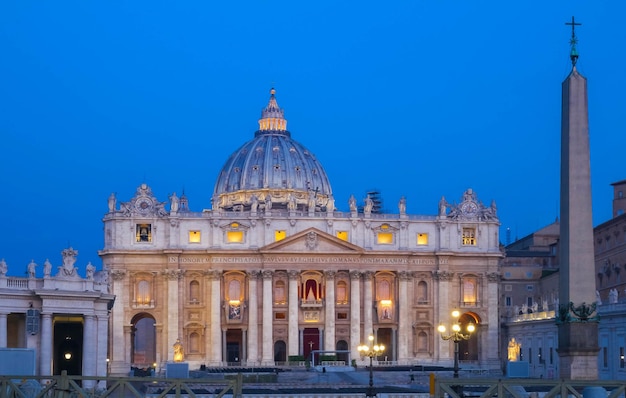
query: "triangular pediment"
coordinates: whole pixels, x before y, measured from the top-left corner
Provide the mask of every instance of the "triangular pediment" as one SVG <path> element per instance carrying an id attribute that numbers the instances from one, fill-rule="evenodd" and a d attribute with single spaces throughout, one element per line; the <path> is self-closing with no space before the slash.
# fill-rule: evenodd
<path id="1" fill-rule="evenodd" d="M 261 253 L 291 252 L 289 253 L 334 253 L 357 254 L 364 252 L 362 248 L 349 242 L 340 239 L 327 233 L 314 228 L 309 228 L 292 236 L 287 237 L 280 241 L 272 243 L 260 249 Z"/>

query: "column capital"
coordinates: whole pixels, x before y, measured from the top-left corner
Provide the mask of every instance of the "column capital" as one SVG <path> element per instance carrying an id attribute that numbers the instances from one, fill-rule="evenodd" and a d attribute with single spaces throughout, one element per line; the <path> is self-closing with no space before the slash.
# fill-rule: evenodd
<path id="1" fill-rule="evenodd" d="M 185 270 L 177 269 L 169 270 L 165 269 L 167 270 L 162 271 L 162 275 L 168 280 L 172 280 L 173 281 L 182 279 L 185 273 Z"/>
<path id="2" fill-rule="evenodd" d="M 436 270 L 432 272 L 432 274 L 434 279 L 442 281 L 451 281 L 454 275 L 454 273 L 448 271 Z"/>
<path id="3" fill-rule="evenodd" d="M 211 280 L 219 280 L 221 276 L 222 272 L 218 270 L 212 269 L 211 270 L 207 270 L 205 271 L 205 275 Z"/>
<path id="4" fill-rule="evenodd" d="M 270 270 L 263 270 L 262 272 L 262 276 L 264 280 L 272 279 L 274 274 L 274 271 Z"/>
<path id="5" fill-rule="evenodd" d="M 408 271 L 400 271 L 397 273 L 397 277 L 402 281 L 408 281 L 412 279 L 413 277 L 412 273 Z"/>
<path id="6" fill-rule="evenodd" d="M 334 280 L 336 273 L 335 271 L 331 270 L 327 270 L 323 272 L 327 280 Z"/>
<path id="7" fill-rule="evenodd" d="M 126 271 L 124 270 L 120 270 L 116 269 L 114 270 L 110 270 L 109 273 L 110 274 L 112 279 L 115 280 L 123 280 L 126 275 Z"/>
<path id="8" fill-rule="evenodd" d="M 288 276 L 290 280 L 297 280 L 300 275 L 300 272 L 295 270 L 292 270 L 288 271 Z"/>
<path id="9" fill-rule="evenodd" d="M 361 271 L 353 270 L 354 271 L 350 271 L 350 275 L 351 279 L 356 281 L 360 280 L 362 273 Z"/>
<path id="10" fill-rule="evenodd" d="M 253 280 L 258 278 L 260 275 L 260 271 L 258 270 L 251 270 L 247 271 L 247 276 L 248 274 L 249 279 Z"/>
<path id="11" fill-rule="evenodd" d="M 371 271 L 366 271 L 363 273 L 365 281 L 371 281 L 374 275 L 375 274 Z"/>

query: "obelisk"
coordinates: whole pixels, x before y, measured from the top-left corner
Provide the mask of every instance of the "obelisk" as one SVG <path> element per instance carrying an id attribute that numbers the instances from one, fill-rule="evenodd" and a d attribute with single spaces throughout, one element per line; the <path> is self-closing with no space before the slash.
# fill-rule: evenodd
<path id="1" fill-rule="evenodd" d="M 579 74 L 576 68 L 578 53 L 576 46 L 575 26 L 579 25 L 572 16 L 572 22 L 566 24 L 572 26 L 571 49 L 572 71 L 562 84 L 561 168 L 560 213 L 560 266 L 559 307 L 556 317 L 558 328 L 558 352 L 560 360 L 560 377 L 564 379 L 585 380 L 594 380 L 598 378 L 597 354 L 599 350 L 598 343 L 598 320 L 595 305 L 595 284 L 591 189 L 589 136 L 587 94 L 587 79 Z"/>

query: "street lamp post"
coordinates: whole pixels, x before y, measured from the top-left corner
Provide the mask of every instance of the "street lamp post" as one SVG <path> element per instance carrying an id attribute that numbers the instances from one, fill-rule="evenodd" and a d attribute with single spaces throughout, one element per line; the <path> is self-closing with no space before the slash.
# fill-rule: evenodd
<path id="1" fill-rule="evenodd" d="M 475 327 L 473 323 L 467 324 L 466 333 L 463 333 L 459 321 L 460 312 L 457 310 L 452 311 L 452 318 L 455 320 L 452 324 L 450 333 L 446 334 L 446 327 L 442 324 L 439 325 L 438 330 L 443 340 L 450 340 L 454 342 L 454 369 L 453 378 L 459 378 L 459 343 L 464 340 L 468 340 L 473 332 L 475 331 Z M 455 390 L 460 397 L 461 395 L 460 386 L 455 386 Z"/>
<path id="2" fill-rule="evenodd" d="M 373 358 L 382 354 L 385 348 L 384 345 L 373 344 L 374 340 L 374 335 L 369 335 L 368 339 L 370 344 L 365 344 L 359 345 L 357 349 L 360 352 L 361 356 L 365 356 L 369 357 L 369 363 L 370 367 L 369 372 L 369 386 L 366 393 L 366 397 L 376 397 L 376 393 L 373 384 Z"/>

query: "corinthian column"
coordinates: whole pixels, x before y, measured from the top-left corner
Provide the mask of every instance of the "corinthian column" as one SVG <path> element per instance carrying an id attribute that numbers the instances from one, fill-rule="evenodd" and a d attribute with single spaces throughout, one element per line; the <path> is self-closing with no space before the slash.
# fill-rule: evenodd
<path id="1" fill-rule="evenodd" d="M 299 317 L 298 304 L 298 285 L 299 271 L 289 271 L 288 294 L 288 312 L 289 310 L 288 319 L 288 355 L 299 355 L 299 338 L 298 331 L 299 333 L 298 325 Z"/>
<path id="2" fill-rule="evenodd" d="M 179 298 L 179 282 L 185 272 L 182 270 L 177 269 L 173 270 L 165 270 L 164 275 L 167 280 L 167 334 L 168 360 L 173 360 L 173 349 L 171 349 L 176 342 L 177 339 L 181 337 L 181 330 L 179 326 L 179 311 L 180 307 Z"/>
<path id="3" fill-rule="evenodd" d="M 267 366 L 273 366 L 274 363 L 273 358 L 273 321 L 272 316 L 273 310 L 272 289 L 273 271 L 265 270 L 263 273 L 263 301 L 262 338 L 262 365 Z"/>
<path id="4" fill-rule="evenodd" d="M 399 283 L 399 292 L 398 296 L 399 300 L 395 303 L 395 307 L 398 308 L 399 313 L 398 320 L 398 360 L 399 364 L 404 364 L 408 363 L 408 358 L 409 348 L 408 337 L 411 331 L 411 323 L 409 311 L 408 286 L 409 280 L 411 279 L 411 275 L 406 271 L 401 271 L 398 273 Z"/>
<path id="5" fill-rule="evenodd" d="M 248 354 L 248 366 L 254 366 L 258 364 L 258 344 L 259 340 L 258 331 L 258 309 L 257 284 L 259 273 L 256 269 L 248 272 L 249 283 L 248 296 L 248 344 L 247 348 Z"/>
<path id="6" fill-rule="evenodd" d="M 326 288 L 325 309 L 325 329 L 324 350 L 331 351 L 335 350 L 335 308 L 336 304 L 335 293 L 335 271 L 325 271 Z"/>
<path id="7" fill-rule="evenodd" d="M 98 336 L 96 332 L 95 317 L 94 315 L 86 315 L 83 317 L 84 321 L 83 346 L 82 371 L 82 375 L 87 376 L 96 376 L 97 348 L 97 340 Z M 83 380 L 83 387 L 88 388 L 92 388 L 95 384 L 95 380 Z"/>
<path id="8" fill-rule="evenodd" d="M 210 324 L 211 346 L 209 361 L 211 366 L 220 366 L 222 362 L 221 312 L 221 292 L 220 285 L 221 271 L 216 270 L 212 270 L 209 274 L 211 289 L 211 299 L 210 306 L 211 310 L 210 317 L 211 322 Z"/>
<path id="9" fill-rule="evenodd" d="M 358 271 L 351 271 L 350 274 L 351 281 L 350 290 L 350 342 L 351 358 L 359 358 L 360 355 L 358 349 L 361 341 L 360 326 L 361 321 L 360 312 L 361 304 L 360 285 L 361 273 Z"/>

